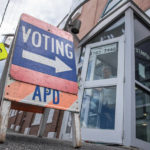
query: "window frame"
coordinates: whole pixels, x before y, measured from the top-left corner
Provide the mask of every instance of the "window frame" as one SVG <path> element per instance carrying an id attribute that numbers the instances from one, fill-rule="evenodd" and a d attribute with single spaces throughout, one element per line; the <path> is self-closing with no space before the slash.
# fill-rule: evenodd
<path id="1" fill-rule="evenodd" d="M 42 114 L 40 113 L 36 113 L 34 117 L 34 119 L 32 123 L 32 126 L 36 125 L 40 125 L 40 123 L 42 118 Z"/>
<path id="2" fill-rule="evenodd" d="M 102 19 L 105 15 L 106 15 L 114 8 L 123 0 L 120 0 L 107 11 L 106 11 L 108 7 L 113 0 L 108 0 L 103 12 L 101 16 Z"/>

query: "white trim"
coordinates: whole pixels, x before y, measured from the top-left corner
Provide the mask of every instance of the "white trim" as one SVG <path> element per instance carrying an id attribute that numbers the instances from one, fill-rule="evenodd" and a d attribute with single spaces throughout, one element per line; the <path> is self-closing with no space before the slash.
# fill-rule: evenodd
<path id="1" fill-rule="evenodd" d="M 112 13 L 114 10 L 118 9 L 122 5 L 127 2 L 127 0 L 122 0 L 120 1 L 120 0 L 118 0 L 118 2 L 112 6 L 110 7 L 110 5 L 113 5 L 111 3 L 113 3 L 115 1 L 116 2 L 117 0 L 113 0 L 113 1 L 109 3 L 105 11 L 106 11 L 106 14 L 104 13 L 104 16 L 106 16 Z M 110 7 L 109 10 L 108 7 Z M 108 10 L 107 9 L 108 9 Z M 107 11 L 106 10 L 107 10 Z"/>
<path id="2" fill-rule="evenodd" d="M 24 133 L 25 135 L 29 135 L 30 129 L 32 128 L 27 127 L 26 129 L 25 127 Z"/>
<path id="3" fill-rule="evenodd" d="M 79 46 L 83 45 L 97 33 L 103 30 L 106 25 L 110 24 L 120 16 L 124 13 L 125 10 L 131 6 L 131 3 L 130 2 L 124 5 L 120 8 L 116 10 L 112 14 L 107 16 L 100 20 L 100 21 L 87 35 L 83 38 L 79 44 Z"/>
<path id="4" fill-rule="evenodd" d="M 82 7 L 80 7 L 74 14 L 72 17 L 72 21 L 76 20 L 81 14 L 82 10 Z"/>
<path id="5" fill-rule="evenodd" d="M 13 109 L 12 108 L 10 115 L 10 117 L 12 117 L 16 116 L 18 111 Z"/>
<path id="6" fill-rule="evenodd" d="M 117 83 L 119 79 L 117 78 L 113 78 L 115 79 L 106 79 L 91 81 L 86 81 L 84 84 L 85 88 L 90 88 L 99 87 L 100 84 L 102 88 L 103 87 L 117 85 Z"/>
<path id="7" fill-rule="evenodd" d="M 36 113 L 33 121 L 32 125 L 39 125 L 42 117 L 42 114 L 38 113 Z"/>
<path id="8" fill-rule="evenodd" d="M 56 136 L 56 132 L 48 132 L 48 133 L 47 137 L 50 138 L 55 138 Z"/>
<path id="9" fill-rule="evenodd" d="M 135 83 L 147 91 L 150 92 L 150 89 L 141 83 L 139 81 L 135 80 Z"/>
<path id="10" fill-rule="evenodd" d="M 18 132 L 20 128 L 20 126 L 18 125 L 14 128 L 16 129 L 14 130 Z"/>
<path id="11" fill-rule="evenodd" d="M 66 133 L 66 129 L 68 124 L 68 120 L 70 116 L 71 118 L 71 113 L 67 111 L 66 112 L 65 110 L 64 115 L 61 128 L 60 132 L 59 139 L 62 139 L 70 141 L 73 139 L 71 139 L 72 137 L 72 129 L 70 134 L 68 134 Z"/>
<path id="12" fill-rule="evenodd" d="M 11 124 L 10 129 L 14 129 L 15 125 L 13 124 Z"/>
<path id="13" fill-rule="evenodd" d="M 135 65 L 134 60 L 135 62 L 134 55 L 134 20 L 133 11 L 132 9 L 128 9 L 125 13 L 125 43 L 126 41 L 125 48 L 125 74 L 124 93 L 124 105 L 123 103 L 124 109 L 124 129 L 123 144 L 127 146 L 131 146 L 132 144 L 133 139 L 135 136 L 135 82 L 134 84 L 135 78 Z"/>
<path id="14" fill-rule="evenodd" d="M 130 1 L 124 4 L 120 7 L 118 8 L 109 15 L 105 15 L 107 16 L 105 17 L 99 21 L 99 23 L 80 41 L 79 46 L 83 45 L 89 40 L 97 33 L 103 30 L 103 28 L 107 26 L 107 25 L 112 23 L 115 20 L 121 15 L 124 14 L 127 9 L 130 8 L 134 10 L 136 14 L 137 14 L 143 18 L 143 20 L 145 20 L 147 24 L 149 24 L 150 26 L 150 21 L 149 17 L 136 6 L 135 5 L 132 1 Z"/>
<path id="15" fill-rule="evenodd" d="M 113 130 L 93 129 L 85 128 L 81 128 L 82 138 L 85 140 L 100 142 L 111 143 L 115 143 L 122 144 L 123 124 L 123 92 L 124 72 L 124 45 L 125 39 L 124 41 L 124 36 L 121 37 L 112 39 L 92 44 L 88 44 L 86 47 L 86 51 L 84 59 L 83 68 L 81 75 L 82 82 L 81 84 L 81 88 L 79 91 L 79 95 L 80 109 L 81 107 L 83 94 L 85 88 L 102 87 L 116 86 L 116 100 L 115 125 L 115 129 Z M 115 78 L 110 79 L 106 79 L 91 81 L 86 81 L 86 76 L 88 65 L 89 58 L 91 49 L 94 47 L 101 46 L 113 43 L 117 43 L 116 42 L 118 43 L 118 56 L 117 77 Z M 101 137 L 98 136 L 101 135 Z"/>
<path id="16" fill-rule="evenodd" d="M 53 117 L 55 110 L 54 109 L 50 109 L 47 121 L 47 123 L 52 123 Z"/>
<path id="17" fill-rule="evenodd" d="M 144 12 L 150 17 L 150 9 L 149 9 Z"/>

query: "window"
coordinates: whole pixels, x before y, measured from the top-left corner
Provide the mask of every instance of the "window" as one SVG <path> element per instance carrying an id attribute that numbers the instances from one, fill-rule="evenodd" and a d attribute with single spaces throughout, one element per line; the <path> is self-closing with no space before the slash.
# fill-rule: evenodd
<path id="1" fill-rule="evenodd" d="M 50 109 L 48 118 L 47 123 L 52 123 L 53 117 L 55 110 L 54 109 Z"/>
<path id="2" fill-rule="evenodd" d="M 11 117 L 16 116 L 18 111 L 13 109 L 12 111 L 11 109 L 10 116 Z"/>
<path id="3" fill-rule="evenodd" d="M 143 89 L 137 86 L 136 89 L 136 137 L 140 139 L 145 141 L 150 142 L 150 93 L 148 93 Z"/>
<path id="4" fill-rule="evenodd" d="M 34 118 L 34 120 L 32 124 L 33 125 L 39 125 L 42 117 L 42 114 L 38 113 L 37 112 Z"/>
<path id="5" fill-rule="evenodd" d="M 135 75 L 136 80 L 145 86 L 149 88 L 150 88 L 150 47 L 149 49 L 150 45 L 150 38 L 148 39 L 147 39 L 141 42 L 137 45 L 136 44 L 135 53 L 136 62 L 135 71 L 136 71 L 135 73 L 136 77 Z"/>
<path id="6" fill-rule="evenodd" d="M 150 39 L 149 34 L 150 32 L 148 28 L 141 22 L 136 17 L 134 21 L 135 33 L 135 43 L 136 41 L 135 48 L 135 88 L 136 108 L 136 138 L 140 139 L 144 141 L 150 142 Z"/>
<path id="7" fill-rule="evenodd" d="M 105 87 L 89 89 L 85 89 L 83 99 L 81 112 L 81 116 L 80 118 L 82 127 L 94 128 L 105 129 L 114 129 L 115 125 L 115 115 L 116 97 L 116 87 L 114 86 L 110 87 Z"/>
<path id="8" fill-rule="evenodd" d="M 120 19 L 115 21 L 112 25 L 107 28 L 102 32 L 97 34 L 97 36 L 96 36 L 87 43 L 88 44 L 94 43 L 106 40 L 111 39 L 122 36 L 124 34 L 125 30 L 125 26 L 124 21 L 125 23 L 125 18 L 123 17 L 121 18 Z M 85 52 L 85 48 L 82 48 L 81 54 L 80 56 L 79 63 L 83 63 Z"/>
<path id="9" fill-rule="evenodd" d="M 76 8 L 78 8 L 76 7 L 83 3 L 87 1 L 88 0 L 72 0 L 72 2 L 71 11 L 72 11 Z"/>
<path id="10" fill-rule="evenodd" d="M 148 9 L 145 13 L 150 17 L 150 9 Z"/>
<path id="11" fill-rule="evenodd" d="M 120 3 L 122 3 L 126 1 L 127 0 L 108 0 L 108 2 L 103 12 L 102 17 L 103 17 L 107 14 L 115 7 Z"/>
<path id="12" fill-rule="evenodd" d="M 117 43 L 113 43 L 113 44 L 106 45 L 98 47 L 93 48 L 91 49 L 91 53 L 90 55 L 88 67 L 86 80 L 89 81 L 93 80 L 97 80 L 104 79 L 113 78 L 117 76 L 117 67 L 118 61 L 117 63 L 118 57 L 117 59 L 118 53 L 117 49 L 118 49 Z"/>

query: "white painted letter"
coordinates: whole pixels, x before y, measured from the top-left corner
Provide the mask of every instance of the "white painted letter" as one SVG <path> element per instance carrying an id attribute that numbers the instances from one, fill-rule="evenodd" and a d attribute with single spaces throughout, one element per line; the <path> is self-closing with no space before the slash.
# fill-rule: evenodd
<path id="1" fill-rule="evenodd" d="M 28 29 L 27 33 L 25 30 L 25 26 L 22 26 L 23 38 L 24 43 L 26 43 L 28 39 L 31 32 L 31 29 Z"/>
<path id="2" fill-rule="evenodd" d="M 66 44 L 65 47 L 66 56 L 70 59 L 74 58 L 73 57 L 73 53 L 67 49 L 70 47 L 72 50 L 72 46 L 68 44 Z"/>
<path id="3" fill-rule="evenodd" d="M 48 46 L 47 48 L 48 44 L 48 40 L 50 37 L 48 35 L 42 34 L 44 36 L 45 40 L 45 50 L 48 50 Z"/>
<path id="4" fill-rule="evenodd" d="M 55 50 L 54 49 L 54 38 L 51 38 L 51 50 L 53 54 Z"/>
<path id="5" fill-rule="evenodd" d="M 60 55 L 59 54 L 59 51 L 63 57 L 64 55 L 64 46 L 63 42 L 61 42 L 57 40 L 56 41 L 56 54 Z"/>
<path id="6" fill-rule="evenodd" d="M 41 45 L 41 34 L 38 32 L 34 31 L 32 35 L 32 42 L 33 46 L 38 47 L 42 46 Z M 36 39 L 36 34 L 37 36 L 37 40 Z M 36 40 L 37 42 L 36 44 Z"/>

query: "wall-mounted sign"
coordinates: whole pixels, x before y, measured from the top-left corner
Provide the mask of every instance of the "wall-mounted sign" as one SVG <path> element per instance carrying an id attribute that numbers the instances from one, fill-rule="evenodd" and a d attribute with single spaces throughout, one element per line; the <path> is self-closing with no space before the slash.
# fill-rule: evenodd
<path id="1" fill-rule="evenodd" d="M 92 55 L 100 55 L 105 54 L 112 53 L 117 51 L 117 43 L 112 43 L 114 44 L 110 44 L 102 46 L 95 48 L 92 50 L 91 51 Z"/>
<path id="2" fill-rule="evenodd" d="M 0 43 L 0 60 L 2 60 L 6 59 L 8 54 L 7 53 L 7 49 L 6 51 L 5 47 L 3 43 Z"/>

